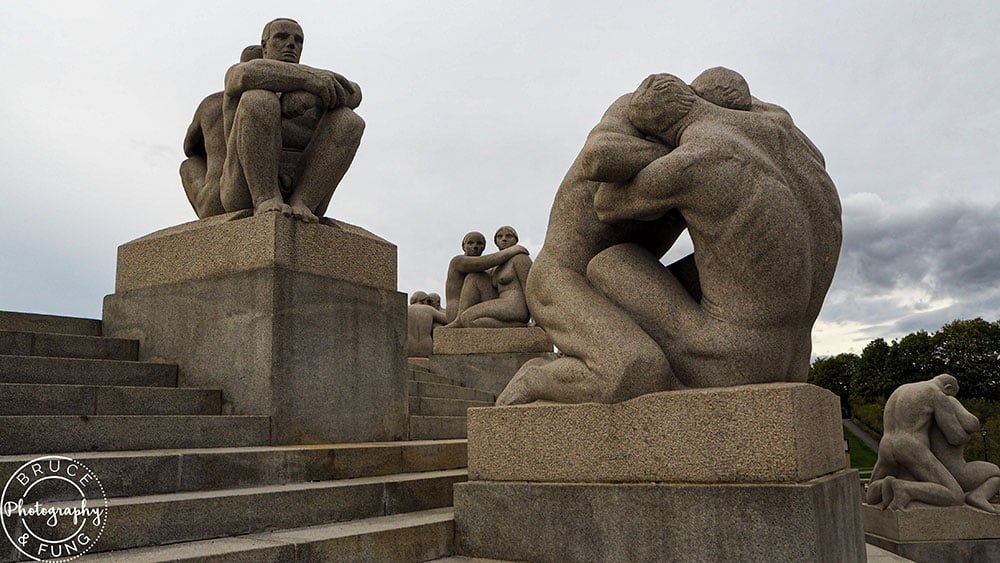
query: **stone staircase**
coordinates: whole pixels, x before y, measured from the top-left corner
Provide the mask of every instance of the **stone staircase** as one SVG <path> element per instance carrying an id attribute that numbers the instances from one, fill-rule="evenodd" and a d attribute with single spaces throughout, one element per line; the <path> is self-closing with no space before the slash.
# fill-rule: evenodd
<path id="1" fill-rule="evenodd" d="M 5 479 L 28 460 L 46 453 L 61 453 L 82 462 L 100 478 L 111 508 L 102 538 L 82 561 L 424 561 L 452 555 L 452 485 L 466 480 L 465 408 L 493 404 L 492 394 L 460 385 L 417 366 L 411 366 L 409 386 L 410 441 L 296 446 L 270 446 L 268 417 L 224 414 L 221 390 L 178 388 L 175 365 L 138 361 L 138 342 L 101 337 L 101 321 L 0 312 L 0 475 Z M 19 560 L 16 549 L 0 536 L 0 561 Z M 47 502 L 69 501 L 64 498 L 42 498 Z"/>

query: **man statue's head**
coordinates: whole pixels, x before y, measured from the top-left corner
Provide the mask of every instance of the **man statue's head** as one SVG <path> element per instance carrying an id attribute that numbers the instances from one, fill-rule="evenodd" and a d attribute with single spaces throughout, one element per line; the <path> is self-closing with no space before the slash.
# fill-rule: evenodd
<path id="1" fill-rule="evenodd" d="M 752 104 L 752 99 L 747 82 L 742 75 L 733 70 L 722 67 L 714 67 L 703 72 L 689 85 L 702 98 L 724 108 L 739 110 L 749 110 Z"/>
<path id="2" fill-rule="evenodd" d="M 945 395 L 956 396 L 959 390 L 959 385 L 957 379 L 953 376 L 949 374 L 941 374 L 933 378 L 934 382 Z"/>
<path id="3" fill-rule="evenodd" d="M 302 28 L 296 21 L 286 18 L 278 18 L 266 24 L 262 32 L 261 44 L 263 51 L 263 58 L 293 63 L 298 63 L 301 57 L 304 35 Z"/>

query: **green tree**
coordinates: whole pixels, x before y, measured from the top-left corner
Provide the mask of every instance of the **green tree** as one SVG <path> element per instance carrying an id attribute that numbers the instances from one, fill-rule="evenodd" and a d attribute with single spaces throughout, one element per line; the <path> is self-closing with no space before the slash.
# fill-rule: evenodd
<path id="1" fill-rule="evenodd" d="M 859 359 L 858 355 L 851 353 L 843 353 L 835 356 L 816 359 L 810 368 L 808 382 L 829 390 L 835 393 L 840 397 L 842 410 L 850 411 L 849 398 L 851 381 L 854 375 Z"/>
<path id="2" fill-rule="evenodd" d="M 936 342 L 935 357 L 941 371 L 954 375 L 959 380 L 961 397 L 974 397 L 995 401 L 1000 400 L 1000 322 L 988 322 L 980 318 L 969 320 L 957 320 L 945 325 L 935 336 Z"/>
<path id="3" fill-rule="evenodd" d="M 890 356 L 890 348 L 883 338 L 877 338 L 865 346 L 856 365 L 850 385 L 850 394 L 854 403 L 861 404 L 874 402 L 879 398 L 886 398 L 892 390 L 888 372 Z"/>

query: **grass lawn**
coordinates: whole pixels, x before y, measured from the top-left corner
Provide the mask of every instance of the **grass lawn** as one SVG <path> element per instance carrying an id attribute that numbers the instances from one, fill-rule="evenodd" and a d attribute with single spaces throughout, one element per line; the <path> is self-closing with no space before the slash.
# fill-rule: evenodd
<path id="1" fill-rule="evenodd" d="M 844 436 L 848 443 L 849 451 L 850 455 L 851 467 L 863 470 L 869 470 L 874 467 L 878 455 L 860 439 L 853 434 L 845 426 L 844 431 Z"/>

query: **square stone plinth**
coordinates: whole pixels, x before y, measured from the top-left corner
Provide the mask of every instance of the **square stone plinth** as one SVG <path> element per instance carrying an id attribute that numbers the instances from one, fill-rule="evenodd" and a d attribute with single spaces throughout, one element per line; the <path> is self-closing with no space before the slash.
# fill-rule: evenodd
<path id="1" fill-rule="evenodd" d="M 697 389 L 650 394 L 618 404 L 536 405 L 469 409 L 468 415 L 469 480 L 598 483 L 651 482 L 727 483 L 800 482 L 846 468 L 838 397 L 830 391 L 805 383 L 774 383 L 723 388 Z"/>
<path id="2" fill-rule="evenodd" d="M 455 486 L 456 551 L 464 556 L 545 563 L 599 562 L 616 563 L 754 561 L 781 562 L 865 562 L 865 550 L 860 513 L 860 490 L 856 471 L 846 470 L 798 484 L 573 484 L 472 481 Z"/>
<path id="3" fill-rule="evenodd" d="M 120 293 L 136 289 L 256 270 L 272 266 L 385 290 L 396 290 L 396 246 L 357 226 L 325 218 L 323 223 L 306 224 L 273 212 L 247 218 L 247 212 L 234 212 L 165 229 L 119 246 L 115 292 Z"/>
<path id="4" fill-rule="evenodd" d="M 437 328 L 433 334 L 433 355 L 462 354 L 494 354 L 517 353 L 537 353 L 552 352 L 553 346 L 543 329 L 539 327 L 520 327 L 516 328 Z"/>
<path id="5" fill-rule="evenodd" d="M 222 389 L 225 413 L 270 416 L 272 444 L 293 444 L 392 440 L 406 437 L 406 366 L 403 348 L 406 334 L 406 296 L 395 291 L 395 246 L 351 225 L 304 224 L 277 213 L 231 221 L 215 218 L 183 226 L 125 244 L 119 250 L 118 291 L 104 300 L 104 335 L 140 340 L 139 359 L 177 363 L 179 386 Z"/>

